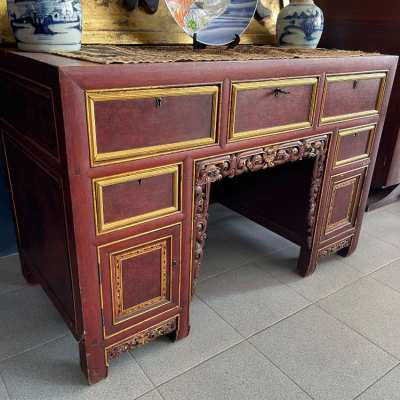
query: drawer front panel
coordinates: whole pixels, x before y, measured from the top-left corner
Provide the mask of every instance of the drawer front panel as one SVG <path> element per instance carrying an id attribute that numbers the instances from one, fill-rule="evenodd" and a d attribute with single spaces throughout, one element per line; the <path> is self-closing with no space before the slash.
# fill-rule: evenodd
<path id="1" fill-rule="evenodd" d="M 334 167 L 336 167 L 369 157 L 370 156 L 374 140 L 375 131 L 376 125 L 369 125 L 360 127 L 347 129 L 343 130 L 339 130 L 335 153 L 336 154 Z"/>
<path id="2" fill-rule="evenodd" d="M 97 235 L 120 229 L 181 211 L 181 164 L 176 165 L 154 168 L 110 177 L 95 179 L 93 183 L 94 201 Z"/>
<path id="3" fill-rule="evenodd" d="M 217 142 L 217 128 L 218 100 L 219 86 L 206 86 L 202 87 L 151 89 L 114 90 L 104 91 L 87 91 L 87 113 L 92 165 L 132 159 L 154 155 L 181 149 L 190 148 L 212 144 Z"/>
<path id="4" fill-rule="evenodd" d="M 386 77 L 386 73 L 383 72 L 379 73 L 372 73 L 332 76 L 327 76 L 325 84 L 323 103 L 321 115 L 321 124 L 325 124 L 376 115 L 380 112 L 384 95 Z"/>
<path id="5" fill-rule="evenodd" d="M 246 138 L 260 136 L 291 130 L 308 128 L 312 126 L 314 117 L 318 77 L 296 78 L 244 83 L 234 83 L 232 89 L 232 108 L 230 132 L 230 140 L 238 140 Z"/>
<path id="6" fill-rule="evenodd" d="M 103 301 L 104 335 L 108 337 L 130 328 L 146 319 L 179 307 L 180 252 L 181 224 L 156 231 L 99 247 L 98 252 L 101 277 L 101 289 Z"/>
<path id="7" fill-rule="evenodd" d="M 363 168 L 358 170 L 347 173 L 336 175 L 331 178 L 327 211 L 327 215 L 325 219 L 325 227 L 323 233 L 323 239 L 328 239 L 350 229 L 355 227 L 357 214 L 358 210 L 357 206 L 359 201 L 367 168 Z"/>

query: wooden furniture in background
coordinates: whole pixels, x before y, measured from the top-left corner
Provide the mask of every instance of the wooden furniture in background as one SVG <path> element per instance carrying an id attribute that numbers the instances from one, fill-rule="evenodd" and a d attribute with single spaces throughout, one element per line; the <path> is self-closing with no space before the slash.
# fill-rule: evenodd
<path id="1" fill-rule="evenodd" d="M 400 23 L 400 2 L 396 0 L 391 0 L 380 3 L 375 0 L 364 0 L 361 5 L 357 2 L 351 2 L 343 0 L 318 0 L 318 4 L 324 11 L 326 23 L 320 46 L 329 48 L 356 49 L 367 51 L 376 51 L 387 54 L 400 55 L 399 27 Z M 390 102 L 372 182 L 372 186 L 369 207 L 373 208 L 400 197 L 400 73 L 397 73 Z"/>
<path id="2" fill-rule="evenodd" d="M 55 56 L 3 50 L 0 55 L 0 94 L 3 107 L 0 116 L 1 138 L 18 229 L 19 252 L 24 275 L 32 283 L 39 282 L 57 307 L 79 343 L 82 369 L 92 384 L 104 378 L 110 361 L 121 353 L 165 334 L 180 339 L 189 334 L 189 308 L 205 245 L 210 196 L 300 245 L 299 271 L 304 277 L 313 272 L 320 257 L 339 251 L 345 256 L 356 248 L 374 165 L 398 58 L 390 56 L 335 57 L 302 59 L 277 59 L 263 61 L 154 63 L 130 65 L 102 65 Z"/>

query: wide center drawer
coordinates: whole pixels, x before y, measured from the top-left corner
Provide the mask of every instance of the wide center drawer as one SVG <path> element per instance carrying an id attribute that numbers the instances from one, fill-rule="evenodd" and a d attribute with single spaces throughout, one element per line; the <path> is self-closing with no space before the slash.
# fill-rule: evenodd
<path id="1" fill-rule="evenodd" d="M 213 144 L 217 142 L 217 122 L 219 86 L 203 86 L 198 87 L 163 88 L 155 89 L 135 89 L 90 91 L 86 92 L 87 100 L 87 116 L 92 165 L 122 161 L 189 148 Z"/>
<path id="2" fill-rule="evenodd" d="M 292 130 L 308 128 L 313 125 L 318 81 L 318 77 L 308 77 L 306 78 L 299 78 L 277 79 L 265 81 L 253 82 L 233 83 L 232 89 L 230 132 L 230 140 L 238 140 Z"/>
<path id="3" fill-rule="evenodd" d="M 379 72 L 375 73 L 368 73 L 344 75 L 328 75 L 326 78 L 321 116 L 321 124 L 326 124 L 353 119 L 366 117 L 376 115 L 380 113 L 381 108 L 384 95 L 386 76 L 386 72 Z"/>

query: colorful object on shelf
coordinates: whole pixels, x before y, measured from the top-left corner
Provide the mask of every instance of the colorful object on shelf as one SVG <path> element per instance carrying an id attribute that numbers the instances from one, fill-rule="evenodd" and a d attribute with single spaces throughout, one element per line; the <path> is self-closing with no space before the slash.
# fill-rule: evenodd
<path id="1" fill-rule="evenodd" d="M 82 20 L 80 2 L 79 0 L 8 0 L 7 4 L 8 8 L 9 21 L 19 49 L 29 51 L 47 52 L 52 51 L 75 51 L 80 49 L 82 26 Z"/>
<path id="2" fill-rule="evenodd" d="M 277 27 L 277 41 L 279 46 L 290 47 L 301 47 L 316 48 L 320 40 L 324 26 L 324 18 L 322 10 L 314 4 L 314 0 L 291 0 L 290 4 L 280 11 L 278 18 Z"/>
<path id="3" fill-rule="evenodd" d="M 257 0 L 165 0 L 167 6 L 178 25 L 189 35 L 192 36 L 196 33 L 196 41 L 209 45 L 225 45 L 235 40 L 236 36 L 242 34 L 249 24 L 255 12 L 257 5 Z"/>

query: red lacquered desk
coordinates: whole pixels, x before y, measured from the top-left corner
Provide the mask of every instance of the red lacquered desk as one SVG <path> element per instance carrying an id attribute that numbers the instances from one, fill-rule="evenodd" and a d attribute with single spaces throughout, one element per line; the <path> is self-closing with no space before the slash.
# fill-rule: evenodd
<path id="1" fill-rule="evenodd" d="M 300 245 L 299 273 L 305 276 L 313 272 L 320 257 L 339 251 L 344 257 L 356 248 L 367 195 L 397 62 L 396 56 L 358 55 L 318 51 L 310 58 L 296 58 L 290 53 L 264 60 L 233 61 L 153 62 L 124 65 L 104 65 L 52 55 L 21 53 L 4 49 L 0 55 L 1 136 L 18 230 L 19 251 L 25 277 L 31 282 L 39 282 L 62 314 L 79 343 L 82 367 L 91 384 L 107 376 L 108 363 L 122 352 L 166 334 L 179 339 L 189 334 L 189 307 L 206 240 L 208 206 L 211 197 Z"/>

